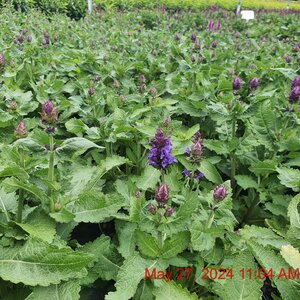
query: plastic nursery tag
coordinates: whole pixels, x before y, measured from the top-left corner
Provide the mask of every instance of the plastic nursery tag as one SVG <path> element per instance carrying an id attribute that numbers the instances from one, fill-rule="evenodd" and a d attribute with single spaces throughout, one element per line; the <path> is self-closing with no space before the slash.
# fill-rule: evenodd
<path id="1" fill-rule="evenodd" d="M 254 19 L 254 11 L 252 10 L 242 10 L 241 13 L 242 19 L 244 19 L 248 21 L 249 20 Z"/>

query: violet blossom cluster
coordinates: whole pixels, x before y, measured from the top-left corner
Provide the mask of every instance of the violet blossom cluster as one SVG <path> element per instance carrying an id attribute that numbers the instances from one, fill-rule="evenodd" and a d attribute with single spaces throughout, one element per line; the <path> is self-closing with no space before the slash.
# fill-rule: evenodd
<path id="1" fill-rule="evenodd" d="M 149 164 L 150 165 L 161 170 L 165 170 L 167 166 L 177 161 L 173 155 L 172 157 L 172 145 L 170 139 L 172 138 L 169 136 L 167 137 L 163 130 L 160 128 L 158 128 L 154 137 L 151 142 L 152 147 L 148 156 Z"/>
<path id="2" fill-rule="evenodd" d="M 289 99 L 292 104 L 294 104 L 298 102 L 300 97 L 300 76 L 296 76 L 291 85 L 291 92 L 289 96 Z"/>
<path id="3" fill-rule="evenodd" d="M 191 148 L 187 148 L 186 151 L 188 158 L 192 163 L 194 165 L 200 164 L 201 159 L 202 161 L 203 149 L 203 145 L 202 134 L 199 130 L 193 137 L 192 140 L 194 144 Z M 185 169 L 182 173 L 186 176 L 184 177 L 192 178 L 192 176 L 196 179 L 200 179 L 204 177 L 203 173 L 196 170 L 193 172 L 193 176 L 192 174 L 189 170 Z"/>
<path id="4" fill-rule="evenodd" d="M 215 21 L 211 19 L 208 23 L 208 26 L 207 26 L 209 30 L 209 31 L 213 32 L 219 30 L 220 30 L 221 26 L 221 24 L 219 20 L 216 25 L 214 22 Z"/>

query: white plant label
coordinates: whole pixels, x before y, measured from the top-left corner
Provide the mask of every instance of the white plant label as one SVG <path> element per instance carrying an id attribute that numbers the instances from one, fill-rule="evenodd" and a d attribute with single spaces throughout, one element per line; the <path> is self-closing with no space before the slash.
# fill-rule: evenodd
<path id="1" fill-rule="evenodd" d="M 254 15 L 254 11 L 252 10 L 242 10 L 241 13 L 242 19 L 248 20 L 247 21 L 255 18 Z"/>

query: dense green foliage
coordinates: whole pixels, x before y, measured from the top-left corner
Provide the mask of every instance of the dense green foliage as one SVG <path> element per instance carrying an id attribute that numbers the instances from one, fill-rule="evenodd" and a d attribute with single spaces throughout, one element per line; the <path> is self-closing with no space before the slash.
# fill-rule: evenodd
<path id="1" fill-rule="evenodd" d="M 4 8 L 0 16 L 0 299 L 103 299 L 109 300 L 142 299 L 241 299 L 248 300 L 271 299 L 300 300 L 299 278 L 277 279 L 281 270 L 299 270 L 300 226 L 298 205 L 300 201 L 300 119 L 299 102 L 289 102 L 292 81 L 300 73 L 299 18 L 295 15 L 259 14 L 255 21 L 245 22 L 232 13 L 217 9 L 200 12 L 165 12 L 161 10 L 103 11 L 76 22 L 61 15 L 47 17 L 34 10 L 25 14 Z M 164 172 L 149 165 L 147 156 L 151 151 L 151 141 L 159 127 L 171 138 L 172 154 L 176 159 Z M 185 150 L 195 147 L 195 137 L 200 130 L 202 134 L 201 162 L 194 162 Z M 171 280 L 144 279 L 146 268 L 152 270 L 172 272 Z M 226 277 L 222 279 L 204 278 L 202 268 L 226 268 Z M 262 267 L 269 273 L 249 278 L 249 271 L 242 280 L 241 270 L 250 270 L 255 274 Z M 185 168 L 193 175 L 203 173 L 204 177 L 197 179 L 183 175 Z M 240 88 L 233 89 L 233 81 L 238 75 L 242 81 Z M 221 28 L 211 31 L 207 28 L 210 19 Z M 185 272 L 180 280 L 178 268 L 191 268 L 192 273 Z M 259 78 L 258 86 L 248 85 L 253 78 Z M 168 185 L 168 198 L 165 189 L 156 189 L 163 183 Z M 158 199 L 167 203 L 158 208 Z M 266 276 L 273 286 L 267 288 Z"/>

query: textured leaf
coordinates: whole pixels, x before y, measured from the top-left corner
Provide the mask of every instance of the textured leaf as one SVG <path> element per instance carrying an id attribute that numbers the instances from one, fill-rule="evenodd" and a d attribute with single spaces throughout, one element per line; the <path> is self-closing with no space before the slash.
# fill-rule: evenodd
<path id="1" fill-rule="evenodd" d="M 29 177 L 26 171 L 22 168 L 18 166 L 9 166 L 11 167 L 7 167 L 1 170 L 0 171 L 0 177 L 9 177 L 14 176 L 25 180 L 29 178 Z"/>
<path id="2" fill-rule="evenodd" d="M 78 278 L 86 275 L 87 273 L 85 267 L 93 258 L 89 255 L 81 252 L 77 252 L 67 249 L 59 249 L 58 247 L 50 245 L 38 239 L 29 239 L 24 246 L 14 246 L 14 248 L 5 248 L 0 245 L 0 277 L 11 282 L 16 283 L 22 282 L 26 285 L 34 286 L 37 285 L 46 286 L 52 284 L 58 284 L 63 280 L 67 280 L 71 278 Z"/>
<path id="3" fill-rule="evenodd" d="M 154 299 L 159 300 L 172 300 L 176 299 L 185 300 L 197 300 L 198 298 L 196 294 L 195 293 L 191 294 L 186 288 L 184 288 L 179 284 L 177 284 L 173 281 L 167 282 L 163 280 L 161 286 L 157 288 L 153 291 L 153 294 L 157 297 Z"/>
<path id="4" fill-rule="evenodd" d="M 300 194 L 299 194 L 293 198 L 290 203 L 288 207 L 288 216 L 290 217 L 290 221 L 291 227 L 295 227 L 300 229 L 300 217 L 298 207 L 299 202 L 300 204 Z"/>
<path id="5" fill-rule="evenodd" d="M 199 170 L 203 173 L 204 173 L 205 178 L 212 182 L 216 184 L 221 184 L 223 181 L 219 173 L 214 165 L 212 164 L 207 160 L 203 160 L 201 163 Z"/>
<path id="6" fill-rule="evenodd" d="M 110 238 L 106 236 L 102 236 L 91 242 L 86 244 L 79 250 L 91 254 L 95 257 L 92 262 L 89 266 L 92 266 L 91 270 L 99 275 L 103 280 L 109 280 L 113 279 L 115 280 L 121 264 L 121 258 L 117 251 L 115 246 L 111 242 Z"/>
<path id="7" fill-rule="evenodd" d="M 237 182 L 237 184 L 243 188 L 245 190 L 249 188 L 258 188 L 258 184 L 257 183 L 251 176 L 243 175 L 236 175 L 235 178 Z"/>
<path id="8" fill-rule="evenodd" d="M 56 232 L 55 229 L 56 225 L 54 220 L 52 219 L 42 211 L 39 209 L 35 209 L 34 211 L 30 213 L 23 223 L 16 223 L 16 224 L 33 237 L 39 238 L 49 243 L 51 243 L 53 239 Z"/>
<path id="9" fill-rule="evenodd" d="M 122 197 L 118 194 L 111 194 L 105 195 L 94 191 L 90 191 L 80 195 L 78 199 L 74 203 L 72 207 L 72 212 L 75 216 L 75 222 L 84 222 L 99 223 L 112 216 L 117 213 L 117 212 L 121 207 L 123 203 Z"/>
<path id="10" fill-rule="evenodd" d="M 137 227 L 137 225 L 138 224 L 119 221 L 119 222 L 116 223 L 116 228 L 118 236 L 119 244 L 118 250 L 121 255 L 125 258 L 126 258 L 133 254 L 134 253 L 135 245 L 135 231 Z"/>
<path id="11" fill-rule="evenodd" d="M 136 241 L 140 251 L 143 255 L 153 258 L 157 257 L 159 255 L 160 251 L 159 247 L 155 238 L 149 234 L 145 233 L 141 231 L 136 231 Z"/>
<path id="12" fill-rule="evenodd" d="M 259 244 L 264 246 L 269 245 L 279 249 L 284 245 L 288 244 L 287 243 L 283 238 L 274 233 L 271 229 L 262 227 L 260 227 L 253 225 L 251 226 L 247 225 L 242 229 L 241 229 L 240 233 L 243 238 L 247 240 L 252 238 Z"/>
<path id="13" fill-rule="evenodd" d="M 145 269 L 148 268 L 151 273 L 153 268 L 158 266 L 157 261 L 153 261 L 144 259 L 140 257 L 138 253 L 134 253 L 134 254 L 126 259 L 123 264 L 117 276 L 117 281 L 115 285 L 116 289 L 116 292 L 111 292 L 106 295 L 105 300 L 121 300 L 119 299 L 125 300 L 129 299 L 134 296 L 139 283 L 145 276 Z"/>
<path id="14" fill-rule="evenodd" d="M 181 232 L 174 235 L 170 238 L 167 239 L 164 243 L 163 247 L 161 251 L 161 258 L 165 258 L 166 259 L 171 258 L 184 251 L 187 247 L 189 243 L 190 239 L 190 237 L 189 232 L 185 231 L 187 232 Z"/>
<path id="15" fill-rule="evenodd" d="M 230 300 L 234 299 L 247 300 L 260 300 L 262 296 L 261 287 L 261 281 L 257 278 L 249 278 L 246 270 L 250 269 L 254 271 L 258 269 L 257 265 L 254 263 L 254 259 L 252 255 L 247 251 L 243 251 L 236 256 L 232 263 L 232 268 L 233 278 L 227 278 L 223 286 L 222 291 L 220 295 L 223 300 Z M 245 279 L 242 279 L 240 271 L 241 269 L 245 269 Z"/>
<path id="16" fill-rule="evenodd" d="M 282 256 L 290 266 L 292 266 L 296 271 L 296 269 L 300 269 L 300 254 L 298 250 L 296 249 L 291 245 L 285 245 L 284 247 L 283 245 L 280 252 Z"/>
<path id="17" fill-rule="evenodd" d="M 8 221 L 10 220 L 9 213 L 11 211 L 12 211 L 16 210 L 17 206 L 17 198 L 15 194 L 16 193 L 7 193 L 2 189 L 0 189 L 0 210 L 4 212 Z"/>
<path id="18" fill-rule="evenodd" d="M 280 293 L 283 300 L 294 300 L 300 298 L 300 283 L 295 280 L 291 278 L 290 279 L 278 278 L 281 269 L 288 270 L 289 266 L 282 257 L 281 257 L 267 247 L 262 246 L 258 244 L 252 240 L 248 240 L 247 242 L 253 254 L 260 264 L 265 270 L 273 270 L 274 277 L 273 279 Z"/>
<path id="19" fill-rule="evenodd" d="M 154 189 L 157 184 L 159 181 L 161 173 L 158 169 L 156 169 L 151 166 L 147 165 L 143 173 L 138 180 L 136 184 L 139 189 L 144 190 L 150 189 Z"/>
<path id="20" fill-rule="evenodd" d="M 104 148 L 106 147 L 99 146 L 96 144 L 87 139 L 80 137 L 73 137 L 75 138 L 71 138 L 64 140 L 64 141 L 60 147 L 58 147 L 56 151 L 75 151 L 79 154 L 81 154 L 85 152 L 87 150 L 91 148 L 105 149 Z"/>
<path id="21" fill-rule="evenodd" d="M 81 299 L 79 293 L 81 288 L 79 282 L 77 281 L 72 280 L 67 282 L 56 285 L 51 285 L 47 287 L 34 287 L 32 293 L 24 300 L 39 300 L 43 299 L 60 300 L 77 300 Z"/>
<path id="22" fill-rule="evenodd" d="M 73 118 L 69 120 L 65 123 L 65 124 L 67 131 L 75 134 L 78 135 L 82 134 L 88 127 L 81 121 L 83 120 Z"/>
<path id="23" fill-rule="evenodd" d="M 278 177 L 281 183 L 282 184 L 287 187 L 292 188 L 292 190 L 296 192 L 300 191 L 300 170 L 298 170 L 290 168 L 283 167 L 281 168 L 277 168 L 277 172 L 279 173 Z"/>
<path id="24" fill-rule="evenodd" d="M 250 167 L 248 169 L 256 175 L 267 175 L 276 172 L 276 168 L 277 164 L 276 162 L 269 160 L 265 160 L 267 161 L 263 161 L 252 163 Z"/>

